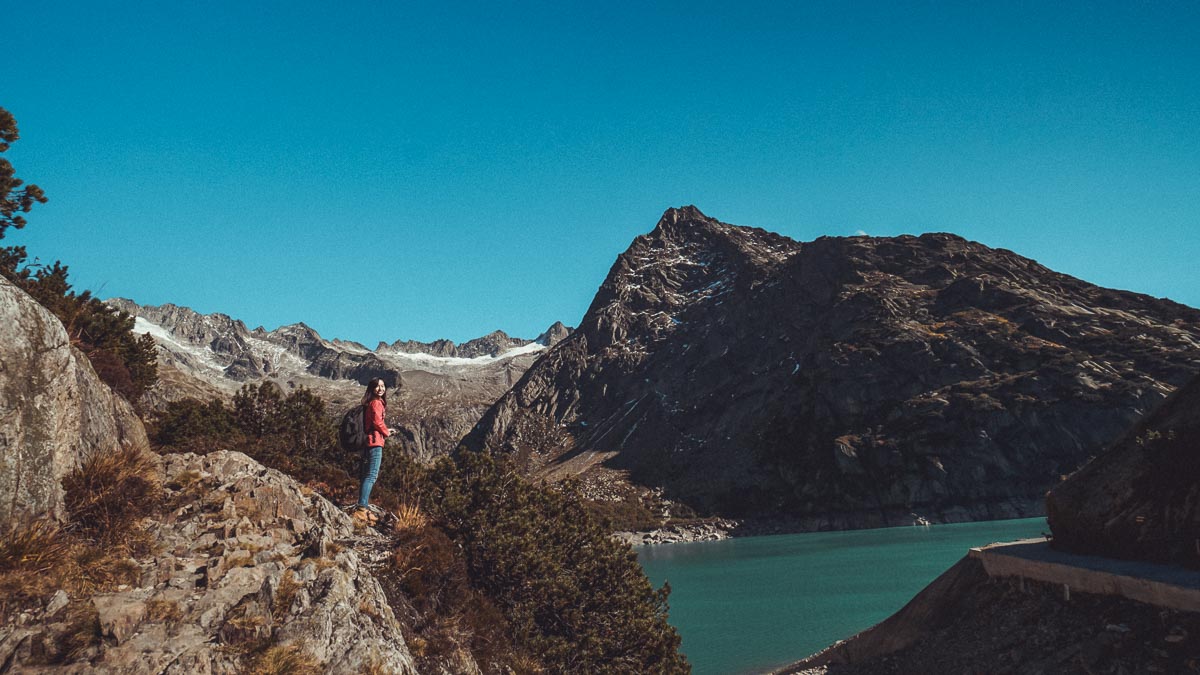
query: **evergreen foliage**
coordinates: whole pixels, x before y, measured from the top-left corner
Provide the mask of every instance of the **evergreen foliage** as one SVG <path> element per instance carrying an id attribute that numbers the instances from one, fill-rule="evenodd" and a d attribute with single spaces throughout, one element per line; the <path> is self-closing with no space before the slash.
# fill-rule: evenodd
<path id="1" fill-rule="evenodd" d="M 202 440 L 227 438 L 237 430 L 232 414 L 220 400 L 205 402 L 190 398 L 170 403 L 165 410 L 157 415 L 154 437 L 159 445 L 183 450 L 187 444 Z"/>
<path id="2" fill-rule="evenodd" d="M 68 267 L 57 261 L 48 266 L 26 264 L 25 247 L 0 248 L 0 273 L 53 313 L 64 325 L 73 345 L 87 355 L 97 373 L 104 382 L 131 402 L 136 403 L 157 380 L 157 346 L 149 334 L 138 336 L 133 333 L 135 318 L 129 314 L 111 307 L 91 295 L 90 291 L 75 292 L 68 281 Z"/>
<path id="3" fill-rule="evenodd" d="M 431 476 L 436 512 L 448 533 L 462 546 L 473 583 L 478 584 L 508 616 L 518 643 L 528 647 L 551 672 L 626 673 L 686 673 L 691 669 L 679 651 L 680 637 L 667 622 L 668 586 L 654 590 L 628 546 L 615 541 L 589 514 L 583 498 L 570 483 L 557 490 L 535 485 L 519 476 L 509 461 L 481 453 L 462 452 L 456 461 L 441 461 Z"/>
<path id="4" fill-rule="evenodd" d="M 20 230 L 27 222 L 21 214 L 29 211 L 35 203 L 45 203 L 47 200 L 42 190 L 36 185 L 25 185 L 21 179 L 16 177 L 12 164 L 5 158 L 0 155 L 0 240 L 9 226 Z M 19 133 L 16 121 L 9 111 L 0 106 L 0 153 L 6 152 L 19 137 Z"/>
<path id="5" fill-rule="evenodd" d="M 103 381 L 134 404 L 157 380 L 157 348 L 149 334 L 138 338 L 132 333 L 134 317 L 109 307 L 86 291 L 75 293 L 68 281 L 68 268 L 59 261 L 49 265 L 27 264 L 27 252 L 24 246 L 0 247 L 0 273 L 25 291 L 62 321 L 74 346 L 84 352 Z M 47 199 L 41 189 L 34 185 L 27 185 L 14 175 L 14 169 L 7 159 L 0 157 L 0 240 L 8 228 L 21 229 L 27 223 L 21 214 L 28 212 L 35 203 L 45 203 Z M 15 120 L 8 111 L 0 106 L 0 153 L 4 153 L 19 136 Z"/>

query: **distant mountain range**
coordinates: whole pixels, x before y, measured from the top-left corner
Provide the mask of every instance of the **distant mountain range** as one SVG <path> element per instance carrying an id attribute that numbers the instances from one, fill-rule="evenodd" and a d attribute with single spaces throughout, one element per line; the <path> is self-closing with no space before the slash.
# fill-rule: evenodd
<path id="1" fill-rule="evenodd" d="M 684 512 L 791 519 L 795 528 L 827 529 L 1020 516 L 1042 513 L 1044 492 L 1128 429 L 1133 422 L 1200 369 L 1200 311 L 1174 302 L 1093 286 L 1003 249 L 994 249 L 951 235 L 821 238 L 806 244 L 758 229 L 728 225 L 690 207 L 668 210 L 652 232 L 638 238 L 616 261 L 576 332 L 541 357 L 487 413 L 464 442 L 471 448 L 513 453 L 531 474 L 551 479 L 578 475 L 589 494 L 603 499 L 654 489 Z"/>
<path id="2" fill-rule="evenodd" d="M 447 453 L 478 419 L 482 412 L 513 384 L 538 356 L 570 333 L 570 329 L 557 322 L 534 340 L 510 337 L 500 330 L 458 345 L 450 341 L 380 343 L 374 351 L 354 341 L 326 340 L 303 322 L 268 331 L 263 328 L 248 329 L 242 321 L 217 313 L 204 315 L 177 305 L 145 306 L 117 297 L 106 302 L 136 317 L 135 331 L 152 334 L 159 347 L 160 382 L 149 394 L 152 406 L 185 397 L 201 398 L 226 397 L 247 383 L 276 382 L 286 391 L 301 385 L 319 394 L 337 409 L 356 403 L 369 379 L 381 376 L 393 390 L 389 395 L 389 418 L 402 431 L 395 441 L 414 456 L 426 460 Z"/>

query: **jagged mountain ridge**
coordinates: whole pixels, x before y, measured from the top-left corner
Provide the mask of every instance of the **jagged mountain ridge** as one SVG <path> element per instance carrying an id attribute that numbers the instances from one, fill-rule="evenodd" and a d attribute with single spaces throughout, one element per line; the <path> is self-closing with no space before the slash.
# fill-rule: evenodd
<path id="1" fill-rule="evenodd" d="M 381 341 L 375 351 L 384 354 L 424 354 L 441 357 L 471 359 L 486 356 L 497 357 L 510 350 L 528 346 L 531 342 L 544 346 L 551 346 L 570 334 L 570 329 L 560 322 L 556 322 L 552 326 L 532 341 L 509 336 L 502 331 L 498 330 L 481 337 L 473 339 L 457 345 L 450 340 L 442 339 L 429 343 L 399 340 L 389 344 Z"/>
<path id="2" fill-rule="evenodd" d="M 251 330 L 241 321 L 220 313 L 200 314 L 188 308 L 175 305 L 143 306 L 127 299 L 113 298 L 107 303 L 137 317 L 136 331 L 151 333 L 168 354 L 170 362 L 176 362 L 190 369 L 219 370 L 226 379 L 241 381 L 282 373 L 290 375 L 304 373 L 330 379 L 351 379 L 363 384 L 371 377 L 380 376 L 394 385 L 401 371 L 419 369 L 434 372 L 448 372 L 494 360 L 535 352 L 570 333 L 559 321 L 533 340 L 510 337 L 501 330 L 457 345 L 447 339 L 432 342 L 398 341 L 390 345 L 381 341 L 375 351 L 353 341 L 323 339 L 318 332 L 302 322 L 287 325 L 268 331 L 261 326 Z M 478 363 L 463 363 L 474 359 Z"/>
<path id="3" fill-rule="evenodd" d="M 142 306 L 130 300 L 117 298 L 107 303 L 136 317 L 135 331 L 151 333 L 159 347 L 160 383 L 150 393 L 154 405 L 185 397 L 210 398 L 227 396 L 244 385 L 272 380 L 286 390 L 301 386 L 317 392 L 337 409 L 356 403 L 370 377 L 382 377 L 391 389 L 388 420 L 401 431 L 393 441 L 417 459 L 429 460 L 449 452 L 486 409 L 523 374 L 542 352 L 571 332 L 558 321 L 534 341 L 511 337 L 500 331 L 457 345 L 445 340 L 429 344 L 430 352 L 414 348 L 422 343 L 381 344 L 375 351 L 353 341 L 326 340 L 304 323 L 291 324 L 269 331 L 261 327 L 251 330 L 241 321 L 219 313 L 204 315 L 178 305 Z"/>
<path id="4" fill-rule="evenodd" d="M 1008 517 L 1040 513 L 1043 491 L 1123 432 L 1141 414 L 1200 369 L 1200 311 L 1166 300 L 1096 287 L 1012 253 L 945 234 L 883 238 L 822 238 L 804 244 L 763 230 L 727 225 L 689 207 L 668 210 L 652 233 L 638 237 L 614 264 L 577 331 L 540 359 L 486 414 L 465 441 L 469 447 L 515 452 L 530 472 L 545 476 L 581 475 L 599 496 L 623 477 L 709 514 L 788 516 L 814 528 L 884 525 L 910 521 Z"/>

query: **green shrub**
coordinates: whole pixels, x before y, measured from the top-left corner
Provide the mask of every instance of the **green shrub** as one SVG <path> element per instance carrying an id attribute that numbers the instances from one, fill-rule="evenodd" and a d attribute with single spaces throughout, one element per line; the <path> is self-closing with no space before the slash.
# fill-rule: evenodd
<path id="1" fill-rule="evenodd" d="M 656 529 L 664 525 L 663 520 L 634 495 L 629 495 L 622 499 L 610 501 L 594 500 L 586 500 L 585 505 L 592 517 L 603 526 L 606 531 L 614 532 L 625 531 L 643 531 Z"/>
<path id="2" fill-rule="evenodd" d="M 223 403 L 218 400 L 204 402 L 190 398 L 169 403 L 165 409 L 156 415 L 152 427 L 152 436 L 159 445 L 178 447 L 196 439 L 217 439 L 226 438 L 237 430 L 233 417 Z"/>
<path id="3" fill-rule="evenodd" d="M 511 624 L 516 642 L 538 656 L 551 672 L 630 673 L 674 673 L 690 671 L 685 659 L 678 651 L 680 636 L 667 622 L 668 586 L 655 591 L 644 575 L 630 547 L 612 540 L 607 531 L 591 518 L 580 494 L 568 485 L 562 492 L 531 484 L 518 475 L 510 463 L 482 453 L 461 453 L 457 462 L 441 461 L 431 479 L 442 521 L 449 534 L 463 547 L 471 580 L 494 600 Z"/>
<path id="4" fill-rule="evenodd" d="M 302 387 L 286 395 L 274 383 L 264 382 L 258 385 L 244 385 L 228 404 L 216 400 L 203 402 L 190 398 L 169 403 L 152 421 L 151 439 L 162 451 L 206 453 L 217 450 L 241 451 L 263 464 L 294 476 L 317 488 L 328 497 L 339 502 L 349 499 L 357 490 L 357 482 L 350 473 L 357 473 L 358 457 L 343 452 L 337 447 L 335 422 L 322 399 Z"/>

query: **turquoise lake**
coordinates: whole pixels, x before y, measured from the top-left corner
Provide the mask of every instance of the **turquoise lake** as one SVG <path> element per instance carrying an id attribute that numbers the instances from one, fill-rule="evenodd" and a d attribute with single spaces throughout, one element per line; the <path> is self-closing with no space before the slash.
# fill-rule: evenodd
<path id="1" fill-rule="evenodd" d="M 635 549 L 650 581 L 657 587 L 670 582 L 670 622 L 682 635 L 682 648 L 697 675 L 760 673 L 800 659 L 883 620 L 906 604 L 916 593 L 965 555 L 969 548 L 995 542 L 1037 537 L 1048 528 L 1044 518 L 928 526 L 740 538 L 721 541 L 639 547 Z"/>

